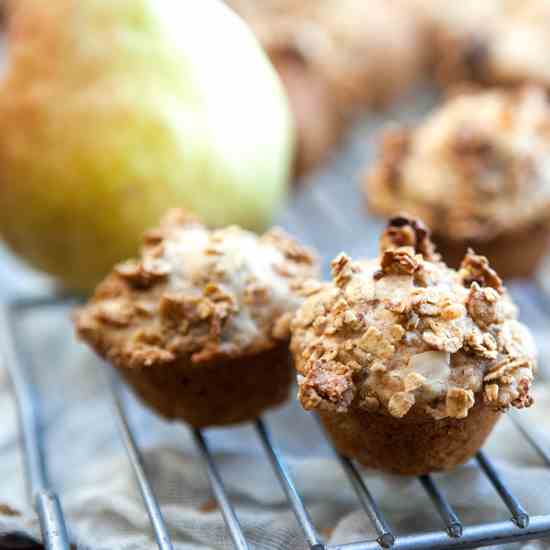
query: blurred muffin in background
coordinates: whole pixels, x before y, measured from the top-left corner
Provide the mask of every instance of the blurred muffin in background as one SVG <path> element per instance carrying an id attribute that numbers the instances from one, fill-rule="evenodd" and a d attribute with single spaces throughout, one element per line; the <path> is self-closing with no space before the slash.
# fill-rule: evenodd
<path id="1" fill-rule="evenodd" d="M 260 237 L 236 226 L 211 230 L 180 210 L 174 210 L 167 215 L 159 228 L 146 232 L 141 258 L 120 263 L 97 289 L 89 303 L 77 312 L 75 322 L 78 335 L 115 368 L 145 403 L 166 418 L 184 420 L 195 427 L 232 424 L 254 419 L 266 409 L 279 405 L 287 399 L 292 381 L 289 345 L 291 319 L 307 295 L 320 285 L 311 278 L 319 275 L 316 259 L 310 251 L 279 230 L 271 230 Z"/>
<path id="2" fill-rule="evenodd" d="M 424 66 L 425 50 L 419 25 L 396 0 L 324 0 L 312 3 L 312 19 L 326 32 L 326 41 L 320 49 L 318 61 L 320 69 L 330 83 L 332 91 L 342 109 L 346 112 L 352 111 L 358 107 L 384 105 L 408 90 L 421 75 Z"/>
<path id="3" fill-rule="evenodd" d="M 297 127 L 297 156 L 295 166 L 297 175 L 305 173 L 323 161 L 335 147 L 345 130 L 347 118 L 357 109 L 384 105 L 410 88 L 423 70 L 424 50 L 419 24 L 397 2 L 381 0 L 326 0 L 316 1 L 230 0 L 229 4 L 233 6 L 253 28 L 274 64 L 286 88 Z"/>
<path id="4" fill-rule="evenodd" d="M 374 165 L 367 168 L 362 184 L 370 209 L 375 213 L 385 216 L 404 210 L 422 217 L 433 230 L 434 238 L 445 260 L 453 267 L 457 267 L 469 247 L 488 257 L 498 273 L 504 277 L 526 277 L 533 273 L 550 243 L 550 107 L 543 89 L 536 87 L 527 87 L 516 91 L 491 90 L 461 94 L 450 99 L 435 111 L 416 129 L 390 128 L 384 135 L 380 155 Z"/>
<path id="5" fill-rule="evenodd" d="M 469 80 L 487 84 L 519 84 L 529 82 L 550 86 L 550 3 L 546 0 L 462 0 L 458 2 L 450 2 L 446 0 L 403 0 L 412 8 L 428 35 L 437 78 L 444 84 L 459 81 Z"/>

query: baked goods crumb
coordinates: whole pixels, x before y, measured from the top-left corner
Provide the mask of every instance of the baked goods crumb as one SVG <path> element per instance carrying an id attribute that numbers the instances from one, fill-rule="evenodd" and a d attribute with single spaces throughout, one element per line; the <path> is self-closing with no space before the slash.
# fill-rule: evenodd
<path id="1" fill-rule="evenodd" d="M 216 500 L 212 498 L 200 505 L 198 509 L 202 513 L 210 513 L 217 510 L 219 508 Z"/>
<path id="2" fill-rule="evenodd" d="M 6 504 L 0 503 L 0 515 L 9 516 L 19 516 L 20 512 L 14 509 L 10 506 Z"/>

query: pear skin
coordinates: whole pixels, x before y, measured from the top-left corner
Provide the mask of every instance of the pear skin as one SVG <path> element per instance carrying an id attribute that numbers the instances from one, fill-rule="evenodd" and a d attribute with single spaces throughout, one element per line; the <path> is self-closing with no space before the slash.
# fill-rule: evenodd
<path id="1" fill-rule="evenodd" d="M 117 262 L 136 253 L 143 230 L 156 224 L 164 211 L 176 205 L 195 212 L 209 225 L 220 226 L 234 223 L 257 231 L 267 227 L 286 195 L 293 152 L 293 128 L 286 98 L 279 79 L 250 31 L 236 15 L 218 0 L 116 0 L 55 0 L 19 0 L 10 16 L 8 34 L 8 67 L 0 89 L 0 233 L 10 248 L 36 268 L 54 275 L 66 288 L 87 293 Z"/>

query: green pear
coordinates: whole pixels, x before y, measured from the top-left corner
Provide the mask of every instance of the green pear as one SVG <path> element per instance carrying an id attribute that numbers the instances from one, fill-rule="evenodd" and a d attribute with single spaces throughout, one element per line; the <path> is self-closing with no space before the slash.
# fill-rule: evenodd
<path id="1" fill-rule="evenodd" d="M 8 66 L 0 88 L 0 232 L 10 247 L 30 264 L 57 277 L 66 288 L 88 292 L 116 262 L 135 253 L 143 230 L 155 225 L 166 208 L 180 206 L 195 212 L 209 225 L 220 226 L 234 223 L 257 231 L 268 225 L 285 197 L 293 151 L 293 130 L 285 93 L 273 69 L 251 32 L 233 12 L 218 0 L 17 0 L 10 18 L 8 34 Z"/>

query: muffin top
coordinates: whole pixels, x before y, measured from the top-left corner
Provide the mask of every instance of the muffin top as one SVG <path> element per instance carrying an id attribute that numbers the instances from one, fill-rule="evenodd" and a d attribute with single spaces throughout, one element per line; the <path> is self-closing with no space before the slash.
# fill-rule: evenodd
<path id="1" fill-rule="evenodd" d="M 532 404 L 530 389 L 536 362 L 534 343 L 526 327 L 518 322 L 516 309 L 502 283 L 485 258 L 468 252 L 459 271 L 448 268 L 434 251 L 428 231 L 420 221 L 399 215 L 390 221 L 381 239 L 381 254 L 376 260 L 354 261 L 342 253 L 332 263 L 332 280 L 307 299 L 298 311 L 292 325 L 291 347 L 298 371 L 299 398 L 304 408 L 346 412 L 351 407 L 384 413 L 400 418 L 412 413 L 435 418 L 465 418 L 477 400 L 482 400 L 497 411 L 511 406 L 521 408 Z"/>
<path id="2" fill-rule="evenodd" d="M 487 240 L 507 230 L 520 229 L 534 222 L 549 220 L 550 194 L 550 109 L 544 90 L 537 87 L 526 87 L 518 91 L 493 90 L 465 93 L 451 98 L 441 107 L 436 110 L 416 129 L 391 129 L 385 134 L 379 160 L 367 172 L 364 187 L 370 205 L 375 211 L 390 215 L 402 209 L 423 217 L 434 231 L 456 240 L 465 239 Z"/>
<path id="3" fill-rule="evenodd" d="M 108 360 L 121 367 L 138 367 L 167 363 L 182 358 L 198 363 L 259 353 L 289 339 L 289 325 L 292 315 L 308 293 L 314 290 L 319 284 L 307 279 L 318 274 L 317 261 L 311 252 L 276 228 L 260 237 L 237 227 L 211 230 L 180 210 L 173 210 L 165 217 L 159 228 L 146 233 L 140 259 L 123 262 L 100 284 L 90 302 L 76 313 L 75 321 L 78 334 Z"/>

